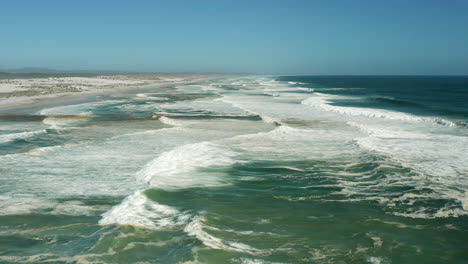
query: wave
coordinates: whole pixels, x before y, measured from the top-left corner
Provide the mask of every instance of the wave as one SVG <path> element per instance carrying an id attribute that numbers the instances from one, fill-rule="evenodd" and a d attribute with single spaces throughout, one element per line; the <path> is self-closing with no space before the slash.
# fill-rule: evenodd
<path id="1" fill-rule="evenodd" d="M 48 125 L 50 129 L 58 130 L 62 130 L 68 128 L 72 128 L 69 126 L 75 126 L 80 125 L 88 121 L 90 117 L 91 116 L 85 115 L 75 118 L 51 117 L 47 117 L 43 120 L 43 124 Z"/>
<path id="2" fill-rule="evenodd" d="M 457 125 L 457 124 L 451 121 L 443 119 L 433 118 L 435 119 L 432 119 L 435 123 L 441 125 L 449 127 L 456 127 Z"/>
<path id="3" fill-rule="evenodd" d="M 145 98 L 149 97 L 148 96 L 147 94 L 141 93 L 140 94 L 136 94 L 136 97 Z"/>
<path id="4" fill-rule="evenodd" d="M 464 192 L 465 184 L 446 184 L 438 181 L 435 176 L 429 175 L 401 164 L 396 160 L 382 160 L 373 164 L 365 163 L 343 164 L 328 168 L 323 168 L 324 175 L 329 175 L 329 180 L 326 184 L 314 183 L 309 186 L 299 187 L 308 190 L 313 190 L 319 188 L 328 189 L 333 192 L 319 196 L 315 194 L 308 195 L 300 194 L 288 196 L 276 196 L 275 198 L 294 202 L 313 201 L 318 198 L 322 201 L 350 203 L 355 202 L 374 202 L 382 207 L 386 213 L 402 217 L 428 219 L 468 216 L 468 200 Z"/>
<path id="5" fill-rule="evenodd" d="M 92 106 L 90 105 L 72 105 L 70 106 L 66 106 L 50 108 L 44 109 L 38 112 L 39 115 L 46 116 L 59 116 L 63 115 L 68 116 L 86 116 L 94 114 L 91 112 Z"/>
<path id="6" fill-rule="evenodd" d="M 151 117 L 154 119 L 164 117 L 170 118 L 174 120 L 175 118 L 188 119 L 193 119 L 197 120 L 202 119 L 226 119 L 253 120 L 257 120 L 261 119 L 259 115 L 252 113 L 246 113 L 245 115 L 225 114 L 195 114 L 181 113 L 183 114 L 165 112 L 161 111 L 156 113 Z"/>
<path id="7" fill-rule="evenodd" d="M 426 134 L 418 133 L 414 132 L 410 132 L 399 129 L 400 130 L 393 129 L 391 130 L 373 126 L 361 124 L 354 122 L 347 122 L 347 124 L 353 127 L 357 128 L 363 132 L 368 134 L 372 136 L 376 136 L 382 138 L 403 138 L 422 139 L 426 139 L 430 137 Z"/>
<path id="8" fill-rule="evenodd" d="M 122 225 L 131 225 L 151 229 L 156 229 L 171 228 L 183 225 L 187 223 L 191 217 L 189 214 L 183 213 L 175 208 L 165 205 L 159 204 L 147 198 L 142 191 L 138 191 L 123 200 L 121 204 L 115 206 L 104 214 L 98 224 L 105 225 L 109 225 L 113 224 Z"/>
<path id="9" fill-rule="evenodd" d="M 228 166 L 240 161 L 234 159 L 237 153 L 228 150 L 213 142 L 204 141 L 197 143 L 183 145 L 162 153 L 156 158 L 145 165 L 135 176 L 140 183 L 148 184 L 152 188 L 170 189 L 168 190 L 198 187 L 208 187 L 224 185 L 226 184 L 223 171 L 207 171 L 211 167 Z M 190 217 L 187 213 L 180 212 L 175 208 L 159 204 L 147 198 L 142 191 L 138 191 L 129 196 L 121 203 L 102 215 L 102 219 L 99 223 L 103 225 L 113 224 L 126 225 L 133 225 L 151 229 L 169 228 L 184 224 Z M 175 120 L 165 117 L 161 121 L 167 123 L 171 123 Z M 166 129 L 181 129 L 180 127 Z M 158 130 L 148 132 L 153 133 Z M 205 170 L 200 173 L 199 170 Z"/>
<path id="10" fill-rule="evenodd" d="M 396 120 L 413 121 L 419 121 L 423 120 L 422 118 L 404 113 L 385 110 L 379 109 L 373 109 L 353 107 L 346 107 L 330 105 L 329 99 L 334 99 L 339 97 L 334 97 L 319 93 L 315 93 L 320 96 L 310 97 L 302 101 L 302 104 L 310 106 L 321 109 L 326 111 L 333 112 L 340 114 L 355 116 L 363 116 L 375 118 L 380 118 Z"/>
<path id="11" fill-rule="evenodd" d="M 270 117 L 266 115 L 260 115 L 260 118 L 266 123 L 272 123 L 278 125 L 280 125 L 280 123 L 273 118 Z"/>
<path id="12" fill-rule="evenodd" d="M 41 110 L 38 114 L 46 117 L 42 121 L 42 123 L 49 126 L 49 128 L 59 130 L 63 129 L 71 125 L 78 125 L 88 121 L 92 117 L 93 113 L 86 107 L 85 109 L 81 109 L 82 105 L 73 105 L 71 106 L 67 106 L 51 108 Z"/>
<path id="13" fill-rule="evenodd" d="M 38 114 L 47 116 L 52 115 L 89 115 L 93 113 L 92 111 L 98 106 L 112 105 L 117 104 L 123 103 L 127 103 L 129 101 L 125 100 L 115 99 L 117 100 L 107 100 L 91 102 L 78 104 L 67 105 L 48 108 L 43 109 L 38 112 Z"/>
<path id="14" fill-rule="evenodd" d="M 59 257 L 58 255 L 50 253 L 41 253 L 37 254 L 28 256 L 18 256 L 4 255 L 0 256 L 0 262 L 5 263 L 38 263 L 55 262 Z"/>
<path id="15" fill-rule="evenodd" d="M 317 88 L 320 89 L 322 91 L 342 91 L 347 90 L 345 91 L 352 90 L 365 90 L 365 88 L 356 88 L 358 87 L 350 88 L 352 87 L 346 88 L 333 88 L 323 87 L 321 88 Z"/>
<path id="16" fill-rule="evenodd" d="M 17 140 L 26 139 L 40 134 L 47 133 L 47 131 L 45 130 L 40 130 L 36 131 L 30 131 L 17 133 L 0 135 L 0 144 L 16 141 Z"/>
<path id="17" fill-rule="evenodd" d="M 138 93 L 140 94 L 136 94 L 134 98 L 131 99 L 136 100 L 153 101 L 165 101 L 169 100 L 169 98 L 162 96 L 158 95 L 160 94 L 150 93 Z"/>
<path id="18" fill-rule="evenodd" d="M 275 92 L 269 92 L 265 91 L 264 94 L 270 96 L 274 97 L 278 97 L 281 95 L 279 93 Z"/>
<path id="19" fill-rule="evenodd" d="M 356 145 L 363 149 L 380 152 L 395 158 L 395 160 L 400 160 L 411 167 L 422 171 L 430 175 L 436 175 L 451 178 L 463 175 L 466 168 L 463 164 L 467 163 L 464 148 L 468 143 L 466 137 L 442 134 L 435 134 L 423 133 L 419 131 L 408 131 L 401 128 L 384 128 L 377 126 L 372 126 L 359 124 L 348 122 L 348 124 L 356 127 L 368 134 L 368 136 L 354 139 Z M 451 145 L 450 149 L 446 148 Z"/>
<path id="20" fill-rule="evenodd" d="M 256 249 L 248 245 L 242 243 L 236 242 L 225 241 L 212 235 L 211 235 L 203 230 L 203 219 L 200 217 L 196 217 L 185 227 L 184 231 L 190 235 L 195 237 L 199 240 L 206 246 L 211 248 L 237 252 L 246 253 L 252 255 L 266 255 L 270 253 L 269 251 Z"/>
<path id="21" fill-rule="evenodd" d="M 207 168 L 211 166 L 227 166 L 235 163 L 234 157 L 236 153 L 221 148 L 214 143 L 206 142 L 200 142 L 181 146 L 167 152 L 162 153 L 159 157 L 150 162 L 141 170 L 135 175 L 140 182 L 148 183 L 151 187 L 166 188 L 184 188 L 206 186 L 214 186 L 223 185 L 222 178 L 219 174 L 211 173 L 205 173 L 201 175 L 194 175 L 194 171 L 201 168 Z"/>
<path id="22" fill-rule="evenodd" d="M 204 141 L 197 143 L 189 144 L 180 146 L 168 151 L 164 152 L 156 158 L 145 165 L 141 170 L 136 173 L 137 180 L 141 183 L 147 184 L 151 187 L 171 190 L 176 189 L 199 187 L 207 187 L 226 185 L 225 174 L 221 171 L 214 172 L 205 170 L 212 167 L 228 166 L 240 161 L 234 159 L 237 155 L 237 153 L 223 148 L 219 145 L 213 142 Z M 168 206 L 159 204 L 147 198 L 142 191 L 138 191 L 128 197 L 120 204 L 114 207 L 103 215 L 100 224 L 105 225 L 111 224 L 130 225 L 134 225 L 152 229 L 167 228 L 183 224 L 186 220 L 190 218 L 188 214 L 180 212 L 176 209 Z M 165 117 L 160 121 L 170 123 L 175 120 Z M 204 170 L 202 173 L 198 172 L 201 168 Z M 176 127 L 171 129 L 180 129 L 180 127 Z"/>
<path id="23" fill-rule="evenodd" d="M 310 88 L 306 88 L 300 87 L 302 88 L 296 88 L 299 90 L 308 92 L 313 93 L 314 91 L 314 89 Z"/>
<path id="24" fill-rule="evenodd" d="M 178 131 L 183 130 L 183 128 L 177 127 L 171 127 L 169 128 L 164 128 L 149 130 L 138 132 L 129 133 L 115 136 L 114 136 L 109 139 L 116 139 L 124 137 L 130 137 L 146 135 L 150 135 L 160 133 L 160 132 L 169 130 L 172 131 Z"/>
<path id="25" fill-rule="evenodd" d="M 465 137 L 451 135 L 423 133 L 419 131 L 408 131 L 403 128 L 386 128 L 347 122 L 351 126 L 356 127 L 369 136 L 354 139 L 356 145 L 363 150 L 375 152 L 385 156 L 388 160 L 404 168 L 411 168 L 414 178 L 405 173 L 405 178 L 398 177 L 398 182 L 417 189 L 424 189 L 427 193 L 423 194 L 411 193 L 406 193 L 394 198 L 377 198 L 382 202 L 389 204 L 401 203 L 410 204 L 420 203 L 420 206 L 414 206 L 402 212 L 395 212 L 394 214 L 406 217 L 421 218 L 456 217 L 468 214 L 468 201 L 464 190 L 468 189 L 468 182 L 465 178 L 467 159 L 464 148 L 468 143 Z M 431 200 L 445 201 L 445 206 L 438 207 L 437 211 L 434 207 L 425 208 L 424 204 Z"/>
<path id="26" fill-rule="evenodd" d="M 255 116 L 259 116 L 265 123 L 272 123 L 276 125 L 281 125 L 281 121 L 275 119 L 271 117 L 251 110 L 247 108 L 246 108 L 238 102 L 233 101 L 226 98 L 227 97 L 221 97 L 223 98 L 215 99 L 229 104 L 230 104 L 235 107 L 240 109 L 246 112 L 247 114 Z"/>
<path id="27" fill-rule="evenodd" d="M 258 138 L 271 140 L 282 141 L 282 140 L 289 141 L 294 140 L 292 141 L 297 141 L 308 140 L 317 136 L 319 131 L 315 131 L 306 129 L 293 128 L 285 125 L 281 125 L 272 130 L 268 132 L 261 132 L 253 134 L 241 135 L 231 138 L 234 139 L 254 139 Z"/>
<path id="28" fill-rule="evenodd" d="M 421 104 L 416 102 L 401 99 L 390 96 L 370 96 L 365 99 L 378 102 L 388 103 L 396 105 L 405 105 L 412 106 L 423 107 L 425 106 Z"/>
<path id="29" fill-rule="evenodd" d="M 276 87 L 274 88 L 264 88 L 263 90 L 263 94 L 274 97 L 278 97 L 282 94 L 308 94 L 313 93 L 316 91 L 315 90 L 311 88 L 299 87 Z"/>
<path id="30" fill-rule="evenodd" d="M 175 88 L 179 91 L 187 93 L 209 93 L 218 94 L 220 90 L 219 88 L 213 85 L 185 85 L 181 86 L 176 86 Z"/>
<path id="31" fill-rule="evenodd" d="M 41 155 L 48 152 L 57 150 L 65 148 L 74 147 L 78 146 L 81 144 L 76 144 L 68 143 L 70 144 L 59 145 L 43 147 L 39 147 L 31 150 L 27 152 L 27 154 L 32 155 Z"/>
<path id="32" fill-rule="evenodd" d="M 387 110 L 381 109 L 376 109 L 353 107 L 347 107 L 331 105 L 330 99 L 337 99 L 344 98 L 341 96 L 335 96 L 316 93 L 317 97 L 310 97 L 302 101 L 302 104 L 314 107 L 323 110 L 340 114 L 352 116 L 362 116 L 374 118 L 386 119 L 393 120 L 412 121 L 416 121 L 431 122 L 440 125 L 451 127 L 457 126 L 454 122 L 447 120 L 439 118 L 431 117 L 421 117 L 401 112 Z"/>
<path id="33" fill-rule="evenodd" d="M 268 81 L 259 81 L 259 85 L 263 86 L 274 87 L 280 85 L 282 85 L 282 83 L 274 80 L 270 80 Z"/>
<path id="34" fill-rule="evenodd" d="M 159 118 L 159 121 L 165 124 L 173 126 L 182 126 L 181 122 L 178 122 L 174 119 L 163 116 Z"/>

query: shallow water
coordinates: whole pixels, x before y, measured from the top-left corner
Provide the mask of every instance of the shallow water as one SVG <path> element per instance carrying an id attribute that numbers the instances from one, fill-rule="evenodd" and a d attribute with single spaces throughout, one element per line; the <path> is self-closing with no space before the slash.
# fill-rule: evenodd
<path id="1" fill-rule="evenodd" d="M 23 109 L 13 119 L 4 111 L 0 123 L 0 263 L 466 263 L 468 256 L 468 167 L 466 118 L 467 108 L 446 94 L 451 92 L 466 95 L 466 84 L 457 79 L 418 80 L 403 78 L 391 80 L 391 90 L 386 78 L 355 77 L 351 80 L 340 77 L 245 77 L 217 79 L 195 85 L 184 85 L 96 97 L 76 102 Z M 428 82 L 437 95 L 425 95 L 417 104 L 413 103 Z M 408 87 L 416 87 L 412 95 Z"/>

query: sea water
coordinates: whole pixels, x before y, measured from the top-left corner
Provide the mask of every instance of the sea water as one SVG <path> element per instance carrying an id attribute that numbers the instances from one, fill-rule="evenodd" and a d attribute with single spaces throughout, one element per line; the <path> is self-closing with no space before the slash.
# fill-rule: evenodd
<path id="1" fill-rule="evenodd" d="M 468 77 L 456 77 L 290 76 L 278 77 L 251 76 L 214 79 L 196 84 L 161 87 L 133 92 L 98 96 L 79 101 L 4 111 L 0 115 L 0 263 L 375 263 L 468 263 L 468 106 Z"/>

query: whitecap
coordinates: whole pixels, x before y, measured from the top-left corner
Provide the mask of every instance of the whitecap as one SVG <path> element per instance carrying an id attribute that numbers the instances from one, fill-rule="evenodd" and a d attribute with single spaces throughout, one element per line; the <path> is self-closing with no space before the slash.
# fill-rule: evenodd
<path id="1" fill-rule="evenodd" d="M 174 119 L 163 116 L 159 118 L 159 121 L 165 124 L 173 126 L 182 126 L 182 123 L 177 121 Z"/>
<path id="2" fill-rule="evenodd" d="M 0 135 L 0 143 L 6 143 L 14 141 L 20 139 L 26 139 L 34 136 L 40 134 L 48 132 L 45 130 L 39 130 L 37 131 L 29 131 L 17 133 L 10 134 L 6 134 Z"/>
<path id="3" fill-rule="evenodd" d="M 425 119 L 419 117 L 404 113 L 380 109 L 373 109 L 354 107 L 346 107 L 330 105 L 329 99 L 337 99 L 342 97 L 327 95 L 319 93 L 315 93 L 318 96 L 310 97 L 302 101 L 302 104 L 310 106 L 327 111 L 345 115 L 356 116 L 364 116 L 374 118 L 381 118 L 394 120 L 413 121 L 421 121 Z"/>
<path id="4" fill-rule="evenodd" d="M 221 175 L 217 173 L 204 173 L 200 176 L 193 173 L 200 168 L 207 168 L 211 166 L 226 166 L 237 162 L 233 159 L 237 153 L 222 148 L 214 143 L 206 142 L 201 142 L 192 144 L 184 145 L 163 153 L 152 161 L 147 164 L 143 169 L 138 172 L 136 176 L 139 181 L 149 183 L 151 187 L 166 188 L 185 188 L 205 186 L 214 186 L 223 185 Z"/>
<path id="5" fill-rule="evenodd" d="M 99 224 L 104 225 L 109 225 L 113 224 L 122 225 L 131 225 L 151 229 L 156 229 L 171 228 L 185 224 L 190 219 L 190 215 L 179 211 L 175 208 L 157 203 L 147 198 L 142 191 L 138 191 L 123 200 L 120 204 L 115 206 L 110 210 L 103 214 Z"/>

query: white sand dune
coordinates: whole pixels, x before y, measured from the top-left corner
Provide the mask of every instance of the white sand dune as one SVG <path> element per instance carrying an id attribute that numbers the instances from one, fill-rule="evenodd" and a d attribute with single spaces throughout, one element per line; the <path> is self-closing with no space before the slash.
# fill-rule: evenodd
<path id="1" fill-rule="evenodd" d="M 116 92 L 143 88 L 153 86 L 158 86 L 187 83 L 200 81 L 206 79 L 217 77 L 216 75 L 186 74 L 138 74 L 133 75 L 112 75 L 89 77 L 52 77 L 44 78 L 6 79 L 0 80 L 0 109 L 13 108 L 31 104 L 47 103 L 57 101 L 74 99 L 78 97 L 90 96 L 96 94 Z"/>

